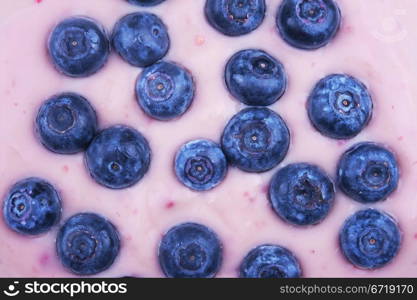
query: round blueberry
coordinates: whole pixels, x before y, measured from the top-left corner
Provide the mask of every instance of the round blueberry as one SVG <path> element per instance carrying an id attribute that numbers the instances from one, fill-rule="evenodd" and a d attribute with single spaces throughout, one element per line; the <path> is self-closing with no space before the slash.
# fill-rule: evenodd
<path id="1" fill-rule="evenodd" d="M 153 118 L 160 120 L 169 120 L 180 116 L 185 113 L 193 101 L 195 89 L 193 78 L 190 72 L 181 66 L 175 63 L 161 61 L 144 69 L 137 79 L 136 86 L 136 97 L 139 104 L 146 114 Z"/>
<path id="2" fill-rule="evenodd" d="M 341 21 L 341 14 L 338 5 L 332 0 L 283 0 L 278 10 L 276 18 L 276 24 L 282 38 L 290 45 L 296 48 L 308 50 L 313 50 L 324 46 L 332 40 L 339 30 Z"/>
<path id="3" fill-rule="evenodd" d="M 207 278 L 214 277 L 221 266 L 222 260 L 222 246 L 216 234 L 206 226 L 194 223 L 183 223 L 170 229 L 163 237 L 159 247 L 159 262 L 163 272 L 167 277 L 178 278 Z"/>
<path id="4" fill-rule="evenodd" d="M 224 130 L 221 141 L 222 148 L 229 162 L 245 172 L 263 172 L 271 169 L 283 160 L 288 151 L 290 140 L 290 133 L 284 121 L 278 114 L 267 108 L 254 107 L 244 109 L 238 113 L 229 121 Z"/>
<path id="5" fill-rule="evenodd" d="M 205 15 L 210 25 L 223 34 L 227 36 L 238 36 L 246 34 L 258 28 L 264 19 L 266 9 L 265 0 L 206 0 L 205 9 Z"/>
<path id="6" fill-rule="evenodd" d="M 395 220 L 390 216 L 384 212 L 373 209 L 366 209 L 357 212 L 348 218 L 345 222 L 339 234 L 339 240 L 340 246 L 345 257 L 354 265 L 360 268 L 367 269 L 374 269 L 383 267 L 393 259 L 397 254 L 400 248 L 401 240 L 401 233 Z"/>
<path id="7" fill-rule="evenodd" d="M 175 172 L 178 179 L 186 186 L 194 190 L 203 191 L 211 189 L 218 185 L 224 178 L 227 172 L 227 162 L 224 154 L 219 145 L 212 141 L 208 140 L 193 140 L 183 145 L 176 154 L 175 161 Z"/>
<path id="8" fill-rule="evenodd" d="M 88 101 L 80 95 L 73 93 L 63 93 L 51 97 L 42 104 L 38 112 L 36 120 L 36 132 L 42 144 L 51 151 L 62 154 L 73 154 L 85 150 L 95 135 L 97 128 L 97 119 L 95 111 Z"/>
<path id="9" fill-rule="evenodd" d="M 296 278 L 301 277 L 302 272 L 298 261 L 291 251 L 283 247 L 276 245 L 260 245 L 249 252 L 243 260 L 240 266 L 240 278 Z"/>
<path id="10" fill-rule="evenodd" d="M 369 122 L 372 116 L 372 112 L 373 106 L 372 99 L 365 85 L 355 78 L 351 76 L 343 74 L 332 74 L 322 79 L 318 82 L 309 96 L 307 103 L 307 109 L 309 118 L 314 127 L 322 134 L 331 138 L 340 139 L 348 139 L 357 135 Z"/>
<path id="11" fill-rule="evenodd" d="M 237 99 L 246 105 L 259 106 L 267 106 L 276 102 L 285 92 L 287 84 L 287 77 L 283 65 L 276 59 L 264 51 L 255 49 L 247 49 L 238 52 L 231 57 L 228 62 L 225 69 L 225 77 L 226 85 L 230 93 Z"/>
<path id="12" fill-rule="evenodd" d="M 73 77 L 85 77 L 93 74 L 103 67 L 106 62 L 110 52 L 110 44 L 103 27 L 94 20 L 84 17 L 71 17 L 59 23 L 53 30 L 49 38 L 48 45 L 49 54 L 56 68 L 64 74 Z"/>
<path id="13" fill-rule="evenodd" d="M 276 214 L 287 222 L 296 225 L 312 225 L 321 222 L 328 214 L 333 205 L 335 193 L 334 185 L 326 173 L 317 166 L 306 163 L 295 163 L 286 166 L 278 171 L 271 180 L 269 191 L 269 196 L 272 207 Z"/>
<path id="14" fill-rule="evenodd" d="M 120 189 L 130 187 L 139 181 L 145 174 L 149 168 L 151 157 L 151 150 L 147 141 L 138 131 L 130 127 L 122 125 L 117 125 L 108 128 L 100 132 L 93 140 L 86 152 L 85 157 L 86 164 L 92 177 L 100 184 L 106 187 L 114 189 Z"/>
<path id="15" fill-rule="evenodd" d="M 28 178 L 18 182 L 13 185 L 4 199 L 3 208 L 3 216 L 6 223 L 11 229 L 21 234 L 28 235 L 37 235 L 49 231 L 59 220 L 61 216 L 61 202 L 59 194 L 51 184 L 44 180 L 39 178 Z"/>
<path id="16" fill-rule="evenodd" d="M 167 28 L 160 18 L 151 13 L 143 12 L 135 12 L 127 15 L 121 18 L 115 25 L 112 36 L 112 40 L 114 48 L 125 61 L 134 66 L 141 67 L 145 67 L 151 65 L 165 56 L 169 49 L 170 45 L 170 41 Z"/>
<path id="17" fill-rule="evenodd" d="M 378 144 L 370 142 L 361 142 L 348 149 L 342 156 L 338 164 L 337 171 L 337 184 L 342 191 L 351 198 L 362 203 L 372 203 L 386 199 L 397 187 L 399 179 L 399 171 L 397 161 L 393 153 L 389 150 Z"/>
<path id="18" fill-rule="evenodd" d="M 56 241 L 56 248 L 58 256 L 64 266 L 72 272 L 79 275 L 93 275 L 108 269 L 113 263 L 119 252 L 120 246 L 119 234 L 116 228 L 107 220 L 101 216 L 93 213 L 80 213 L 69 218 L 59 231 Z"/>
<path id="19" fill-rule="evenodd" d="M 127 0 L 129 3 L 141 6 L 154 6 L 159 4 L 165 1 L 166 0 Z"/>

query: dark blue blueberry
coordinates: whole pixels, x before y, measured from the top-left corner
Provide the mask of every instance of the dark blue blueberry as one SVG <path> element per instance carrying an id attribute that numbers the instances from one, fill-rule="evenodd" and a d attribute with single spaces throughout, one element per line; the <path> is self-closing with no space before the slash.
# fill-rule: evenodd
<path id="1" fill-rule="evenodd" d="M 363 142 L 354 145 L 343 154 L 338 164 L 337 179 L 337 184 L 342 191 L 351 198 L 362 203 L 372 203 L 386 199 L 397 187 L 399 179 L 399 171 L 397 161 L 393 153 L 389 150 L 380 145 L 370 142 Z"/>
<path id="2" fill-rule="evenodd" d="M 221 266 L 222 260 L 222 246 L 216 234 L 210 229 L 203 225 L 192 223 L 183 223 L 170 229 L 163 237 L 159 247 L 159 262 L 163 272 L 167 277 L 176 278 L 207 278 L 214 277 Z"/>
<path id="3" fill-rule="evenodd" d="M 321 222 L 328 214 L 333 205 L 335 193 L 334 185 L 326 173 L 317 166 L 306 163 L 295 163 L 286 166 L 278 171 L 271 180 L 269 191 L 269 196 L 271 204 L 275 213 L 287 222 L 296 225 L 312 225 Z"/>
<path id="4" fill-rule="evenodd" d="M 279 8 L 276 18 L 276 23 L 281 37 L 290 45 L 296 48 L 310 50 L 317 49 L 326 45 L 334 38 L 340 28 L 341 16 L 340 10 L 336 3 L 332 0 L 284 0 Z"/>
<path id="5" fill-rule="evenodd" d="M 59 231 L 56 241 L 56 248 L 58 256 L 64 266 L 72 272 L 79 275 L 93 275 L 108 269 L 113 263 L 119 252 L 120 246 L 119 233 L 112 223 L 101 216 L 93 213 L 80 213 L 69 218 Z"/>
<path id="6" fill-rule="evenodd" d="M 319 132 L 328 137 L 338 139 L 348 139 L 357 135 L 369 122 L 372 116 L 373 103 L 370 95 L 365 85 L 355 78 L 351 76 L 343 74 L 332 74 L 322 79 L 318 82 L 309 96 L 307 103 L 307 109 L 310 121 Z"/>
<path id="7" fill-rule="evenodd" d="M 72 77 L 86 77 L 96 72 L 103 67 L 106 62 L 110 52 L 110 44 L 103 27 L 93 20 L 85 17 L 71 17 L 61 22 L 55 27 L 50 36 L 48 43 L 48 48 L 50 56 L 56 68 L 61 72 Z"/>
<path id="8" fill-rule="evenodd" d="M 206 0 L 205 9 L 205 14 L 210 25 L 223 34 L 229 36 L 238 36 L 246 34 L 258 28 L 264 19 L 266 9 L 265 0 Z"/>
<path id="9" fill-rule="evenodd" d="M 245 278 L 296 278 L 301 277 L 302 272 L 298 261 L 294 255 L 288 249 L 275 245 L 261 245 L 251 250 L 243 260 L 240 266 L 240 277 Z"/>
<path id="10" fill-rule="evenodd" d="M 136 84 L 136 97 L 139 104 L 146 114 L 153 118 L 160 120 L 169 120 L 178 117 L 186 112 L 193 100 L 195 87 L 191 73 L 181 66 L 175 63 L 161 61 L 145 68 L 138 78 Z"/>
<path id="11" fill-rule="evenodd" d="M 134 66 L 141 67 L 145 67 L 151 65 L 165 56 L 169 49 L 170 45 L 170 41 L 167 28 L 160 18 L 153 14 L 145 12 L 135 12 L 127 15 L 120 19 L 116 24 L 113 31 L 112 40 L 114 48 L 125 61 Z"/>
<path id="12" fill-rule="evenodd" d="M 73 93 L 63 93 L 54 96 L 45 101 L 40 108 L 36 120 L 36 131 L 41 142 L 45 147 L 51 151 L 62 154 L 73 154 L 85 150 L 95 135 L 97 128 L 97 118 L 94 109 L 86 99 L 80 95 Z"/>
<path id="13" fill-rule="evenodd" d="M 141 6 L 154 6 L 159 4 L 165 1 L 166 0 L 127 0 L 129 3 Z"/>
<path id="14" fill-rule="evenodd" d="M 231 57 L 228 62 L 225 69 L 225 79 L 227 87 L 231 94 L 237 99 L 246 105 L 259 106 L 265 106 L 270 105 L 277 101 L 285 92 L 287 84 L 287 77 L 283 65 L 276 59 L 264 51 L 255 49 L 247 49 L 238 52 Z"/>
<path id="15" fill-rule="evenodd" d="M 11 229 L 19 233 L 27 235 L 37 235 L 47 231 L 58 222 L 61 216 L 61 202 L 59 194 L 51 184 L 39 178 L 28 178 L 18 182 L 12 186 L 4 200 L 3 207 L 3 216 L 6 223 Z"/>
<path id="16" fill-rule="evenodd" d="M 390 216 L 384 212 L 373 209 L 366 209 L 357 212 L 348 218 L 345 222 L 339 234 L 339 240 L 340 246 L 345 257 L 354 265 L 360 268 L 369 269 L 381 268 L 391 261 L 397 254 L 400 248 L 401 240 L 401 233 L 395 220 Z"/>
<path id="17" fill-rule="evenodd" d="M 122 125 L 117 125 L 108 128 L 100 132 L 94 139 L 86 151 L 85 158 L 86 164 L 92 177 L 100 184 L 109 188 L 116 189 L 120 189 L 130 187 L 139 181 L 145 174 L 149 168 L 151 157 L 151 150 L 147 141 L 138 131 L 130 127 Z"/>
<path id="18" fill-rule="evenodd" d="M 175 172 L 178 179 L 186 186 L 194 190 L 202 191 L 211 189 L 218 185 L 224 178 L 227 172 L 227 162 L 224 154 L 219 145 L 212 141 L 208 140 L 193 140 L 183 145 L 178 152 L 175 159 Z"/>
<path id="19" fill-rule="evenodd" d="M 251 172 L 263 172 L 271 169 L 284 159 L 288 151 L 290 140 L 290 133 L 284 121 L 278 114 L 267 108 L 254 107 L 244 109 L 238 113 L 229 121 L 224 130 L 221 140 L 222 148 L 229 162 L 244 171 Z"/>

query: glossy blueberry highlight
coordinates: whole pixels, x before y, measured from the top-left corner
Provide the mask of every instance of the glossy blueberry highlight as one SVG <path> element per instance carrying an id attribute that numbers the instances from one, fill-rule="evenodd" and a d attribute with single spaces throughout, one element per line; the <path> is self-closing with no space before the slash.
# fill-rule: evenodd
<path id="1" fill-rule="evenodd" d="M 129 3 L 141 6 L 154 6 L 159 4 L 165 1 L 166 0 L 127 0 Z"/>
<path id="2" fill-rule="evenodd" d="M 306 163 L 295 163 L 286 166 L 278 171 L 271 180 L 269 191 L 269 198 L 273 209 L 277 215 L 287 222 L 296 225 L 312 225 L 321 222 L 328 214 L 333 205 L 335 193 L 334 185 L 329 177 L 317 166 Z"/>
<path id="3" fill-rule="evenodd" d="M 205 9 L 205 16 L 211 26 L 226 36 L 238 36 L 246 34 L 258 28 L 262 22 L 265 16 L 266 6 L 264 0 L 206 0 Z"/>
<path id="4" fill-rule="evenodd" d="M 367 269 L 374 269 L 383 267 L 391 261 L 397 254 L 400 248 L 401 240 L 401 233 L 395 220 L 390 216 L 384 212 L 373 209 L 366 209 L 357 212 L 348 218 L 345 222 L 339 234 L 339 240 L 340 246 L 345 257 L 354 265 L 360 268 Z"/>
<path id="5" fill-rule="evenodd" d="M 145 67 L 150 65 L 163 58 L 169 50 L 170 45 L 170 41 L 167 28 L 160 18 L 153 14 L 145 12 L 135 12 L 127 15 L 121 18 L 115 25 L 112 36 L 112 42 L 116 51 L 125 61 L 134 66 L 139 67 Z"/>
<path id="6" fill-rule="evenodd" d="M 230 93 L 237 99 L 246 105 L 257 106 L 267 106 L 276 102 L 285 92 L 287 84 L 287 77 L 283 65 L 276 59 L 269 54 L 262 50 L 252 49 L 247 49 L 238 52 L 231 57 L 228 62 L 225 69 L 225 77 L 226 85 Z"/>
<path id="7" fill-rule="evenodd" d="M 151 150 L 147 141 L 138 131 L 130 127 L 122 125 L 116 125 L 103 130 L 94 139 L 88 148 L 85 154 L 85 159 L 87 167 L 93 179 L 103 186 L 113 189 L 120 189 L 129 187 L 137 183 L 145 174 L 149 168 L 151 157 Z"/>
<path id="8" fill-rule="evenodd" d="M 175 172 L 178 179 L 186 186 L 194 190 L 203 191 L 211 189 L 218 185 L 224 178 L 227 172 L 227 162 L 224 154 L 219 145 L 212 141 L 208 140 L 193 140 L 183 145 L 176 154 L 175 161 Z"/>
<path id="9" fill-rule="evenodd" d="M 28 235 L 37 235 L 49 231 L 59 220 L 61 216 L 61 202 L 59 194 L 51 184 L 40 178 L 28 178 L 18 182 L 12 186 L 4 200 L 3 207 L 3 216 L 5 221 L 9 228 L 21 234 Z"/>
<path id="10" fill-rule="evenodd" d="M 193 223 L 183 223 L 170 229 L 163 237 L 159 247 L 159 262 L 163 272 L 167 277 L 176 278 L 207 278 L 214 277 L 221 266 L 222 260 L 222 246 L 216 234 L 210 229 L 204 225 Z"/>
<path id="11" fill-rule="evenodd" d="M 340 139 L 348 139 L 357 135 L 369 122 L 372 116 L 373 104 L 372 99 L 365 85 L 355 78 L 351 76 L 343 74 L 332 74 L 322 79 L 318 82 L 309 96 L 307 103 L 307 109 L 310 121 L 315 128 L 322 134 L 331 138 Z"/>
<path id="12" fill-rule="evenodd" d="M 155 119 L 162 120 L 170 120 L 180 116 L 185 113 L 190 106 L 194 98 L 195 88 L 193 78 L 190 72 L 181 66 L 175 63 L 162 61 L 145 68 L 138 78 L 136 84 L 136 97 L 139 105 L 147 115 Z"/>
<path id="13" fill-rule="evenodd" d="M 339 187 L 346 195 L 355 200 L 364 203 L 372 203 L 386 199 L 397 187 L 399 179 L 399 172 L 397 160 L 392 152 L 381 145 L 370 142 L 361 142 L 353 146 L 343 154 L 338 164 L 337 173 L 337 183 Z"/>
<path id="14" fill-rule="evenodd" d="M 271 169 L 284 159 L 288 151 L 290 140 L 290 133 L 284 121 L 278 114 L 267 108 L 254 107 L 244 109 L 238 113 L 229 121 L 224 130 L 221 140 L 222 148 L 229 162 L 245 172 L 263 172 Z"/>
<path id="15" fill-rule="evenodd" d="M 285 248 L 277 245 L 261 245 L 251 250 L 243 260 L 240 266 L 240 278 L 296 278 L 301 277 L 302 272 L 298 261 L 292 252 Z"/>
<path id="16" fill-rule="evenodd" d="M 284 0 L 279 8 L 276 18 L 276 24 L 282 38 L 290 45 L 296 48 L 308 50 L 313 50 L 324 46 L 330 42 L 335 36 L 340 28 L 341 16 L 340 10 L 335 1 L 331 0 Z"/>
<path id="17" fill-rule="evenodd" d="M 40 108 L 36 120 L 36 131 L 39 139 L 44 146 L 51 151 L 62 154 L 73 154 L 85 150 L 95 135 L 97 128 L 97 119 L 95 111 L 88 101 L 80 95 L 73 93 L 64 93 L 54 96 L 45 101 Z"/>
<path id="18" fill-rule="evenodd" d="M 81 213 L 73 216 L 67 220 L 65 224 L 61 227 L 56 240 L 56 248 L 58 256 L 64 266 L 72 272 L 78 275 L 91 275 L 99 273 L 109 268 L 113 263 L 119 252 L 120 246 L 119 234 L 116 228 L 107 220 L 101 216 L 91 213 Z"/>
<path id="19" fill-rule="evenodd" d="M 106 62 L 110 52 L 110 44 L 103 27 L 95 21 L 89 18 L 83 17 L 71 17 L 60 22 L 53 30 L 49 38 L 48 45 L 48 49 L 50 57 L 57 69 L 64 74 L 73 77 L 85 77 L 93 74 L 103 67 Z"/>

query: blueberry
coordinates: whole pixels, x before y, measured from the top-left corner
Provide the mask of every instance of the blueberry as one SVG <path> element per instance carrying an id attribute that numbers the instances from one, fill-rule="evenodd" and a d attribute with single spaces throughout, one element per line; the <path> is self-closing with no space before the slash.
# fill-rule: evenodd
<path id="1" fill-rule="evenodd" d="M 224 154 L 219 145 L 212 141 L 199 139 L 191 141 L 183 145 L 176 154 L 175 163 L 175 172 L 178 179 L 186 186 L 194 190 L 201 191 L 212 189 L 220 183 L 224 178 L 227 172 L 227 162 Z"/>
<path id="2" fill-rule="evenodd" d="M 85 150 L 95 135 L 97 128 L 97 119 L 95 111 L 88 101 L 80 95 L 73 93 L 61 93 L 50 98 L 43 103 L 40 108 L 36 120 L 36 131 L 39 139 L 44 146 L 51 151 L 62 154 L 73 154 Z"/>
<path id="3" fill-rule="evenodd" d="M 332 40 L 340 28 L 341 16 L 340 10 L 337 4 L 332 0 L 283 0 L 278 10 L 276 18 L 276 24 L 281 37 L 290 45 L 296 48 L 308 50 L 313 50 L 324 46 Z"/>
<path id="4" fill-rule="evenodd" d="M 151 157 L 151 150 L 147 141 L 138 131 L 130 127 L 123 125 L 116 125 L 103 130 L 95 137 L 86 152 L 85 157 L 86 164 L 92 177 L 100 184 L 106 187 L 114 189 L 120 189 L 130 187 L 139 181 L 145 174 L 149 168 Z"/>
<path id="5" fill-rule="evenodd" d="M 270 105 L 277 101 L 285 92 L 287 84 L 287 77 L 283 65 L 276 59 L 264 51 L 255 49 L 247 49 L 238 52 L 231 57 L 228 62 L 225 69 L 225 79 L 227 88 L 234 97 L 246 105 L 259 106 L 265 106 Z"/>
<path id="6" fill-rule="evenodd" d="M 322 134 L 331 138 L 340 139 L 348 139 L 357 135 L 369 122 L 372 116 L 372 112 L 373 106 L 372 99 L 365 85 L 355 78 L 351 76 L 343 74 L 332 74 L 322 79 L 316 84 L 307 101 L 307 109 L 310 121 L 315 128 Z"/>
<path id="7" fill-rule="evenodd" d="M 169 50 L 170 45 L 170 41 L 167 28 L 160 18 L 151 13 L 141 12 L 135 12 L 127 15 L 121 18 L 116 24 L 113 31 L 112 40 L 114 48 L 125 61 L 134 66 L 141 67 L 145 67 L 150 65 L 163 58 Z"/>
<path id="8" fill-rule="evenodd" d="M 206 0 L 205 9 L 205 15 L 210 25 L 223 34 L 227 36 L 238 36 L 246 34 L 258 28 L 264 19 L 266 9 L 265 0 Z"/>
<path id="9" fill-rule="evenodd" d="M 141 6 L 154 6 L 159 4 L 165 1 L 166 0 L 127 0 L 129 3 Z"/>
<path id="10" fill-rule="evenodd" d="M 180 278 L 207 278 L 214 277 L 221 266 L 222 260 L 222 246 L 216 234 L 206 226 L 194 223 L 183 223 L 170 229 L 163 237 L 159 247 L 159 262 L 163 272 L 167 277 Z"/>
<path id="11" fill-rule="evenodd" d="M 284 121 L 278 114 L 267 108 L 257 107 L 253 107 L 244 109 L 238 113 L 229 121 L 224 130 L 221 140 L 222 148 L 229 162 L 245 172 L 263 172 L 271 169 L 283 160 L 288 151 L 290 140 L 290 133 Z"/>
<path id="12" fill-rule="evenodd" d="M 240 266 L 240 277 L 245 278 L 296 278 L 301 277 L 301 269 L 298 261 L 294 255 L 286 248 L 276 245 L 262 245 L 255 248 L 250 251 L 243 260 Z"/>
<path id="13" fill-rule="evenodd" d="M 14 184 L 9 191 L 4 200 L 3 207 L 3 216 L 6 223 L 11 229 L 21 234 L 28 235 L 37 235 L 49 231 L 59 220 L 61 216 L 61 202 L 59 194 L 51 184 L 42 179 L 32 177 L 20 181 Z"/>
<path id="14" fill-rule="evenodd" d="M 120 246 L 119 233 L 112 223 L 101 216 L 93 213 L 80 213 L 69 218 L 59 231 L 56 241 L 56 248 L 58 256 L 64 266 L 72 272 L 79 275 L 93 275 L 108 269 L 113 263 L 119 252 Z"/>
<path id="15" fill-rule="evenodd" d="M 360 268 L 367 269 L 372 269 L 381 268 L 392 260 L 397 254 L 399 250 L 401 242 L 401 234 L 396 221 L 390 216 L 384 212 L 373 209 L 366 209 L 357 212 L 348 218 L 345 222 L 339 234 L 339 240 L 340 246 L 345 257 L 354 265 Z"/>
<path id="16" fill-rule="evenodd" d="M 49 38 L 48 45 L 49 54 L 56 68 L 64 74 L 73 77 L 85 77 L 93 74 L 103 67 L 106 62 L 110 52 L 110 44 L 103 27 L 94 20 L 84 17 L 71 17 L 59 23 L 53 30 Z"/>
<path id="17" fill-rule="evenodd" d="M 317 166 L 306 163 L 295 163 L 286 166 L 278 171 L 271 180 L 269 191 L 269 196 L 272 207 L 276 214 L 287 222 L 296 225 L 312 225 L 321 222 L 328 214 L 333 205 L 335 193 L 334 185 L 326 173 Z"/>
<path id="18" fill-rule="evenodd" d="M 342 156 L 338 164 L 337 171 L 337 184 L 342 191 L 351 198 L 362 203 L 372 203 L 386 199 L 397 187 L 399 179 L 399 171 L 396 158 L 391 151 L 378 144 L 370 142 L 361 142 L 348 149 Z"/>
<path id="19" fill-rule="evenodd" d="M 137 79 L 136 86 L 136 97 L 139 104 L 146 114 L 153 118 L 160 120 L 169 120 L 178 117 L 186 112 L 193 100 L 195 87 L 191 73 L 181 66 L 175 63 L 161 61 L 144 69 Z"/>

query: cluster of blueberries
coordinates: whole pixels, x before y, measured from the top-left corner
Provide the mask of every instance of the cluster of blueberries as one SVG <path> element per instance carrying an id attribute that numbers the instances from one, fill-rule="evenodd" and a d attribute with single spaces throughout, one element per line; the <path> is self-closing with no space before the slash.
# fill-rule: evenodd
<path id="1" fill-rule="evenodd" d="M 258 173 L 267 171 L 278 165 L 287 154 L 290 143 L 290 131 L 281 116 L 266 107 L 278 101 L 286 91 L 287 77 L 282 63 L 266 52 L 258 49 L 245 49 L 234 54 L 227 62 L 224 75 L 227 88 L 234 97 L 248 106 L 233 116 L 224 129 L 220 144 L 204 139 L 193 140 L 181 146 L 174 159 L 175 172 L 180 182 L 194 191 L 207 191 L 217 186 L 226 176 L 228 165 L 232 165 L 246 172 Z M 190 72 L 179 64 L 161 60 L 169 50 L 170 42 L 167 28 L 157 15 L 145 12 L 134 12 L 123 17 L 116 23 L 110 40 L 97 21 L 83 17 L 71 17 L 59 23 L 53 30 L 48 41 L 48 48 L 51 60 L 59 72 L 72 77 L 90 76 L 103 67 L 110 53 L 110 44 L 123 60 L 134 66 L 143 68 L 135 87 L 137 103 L 149 117 L 165 121 L 180 117 L 190 106 L 194 97 L 194 80 Z M 140 132 L 126 125 L 116 125 L 99 131 L 95 110 L 83 96 L 68 91 L 51 97 L 41 105 L 35 122 L 37 135 L 41 143 L 50 151 L 61 154 L 71 154 L 85 151 L 85 165 L 94 180 L 107 188 L 122 189 L 137 184 L 150 167 L 151 149 L 146 139 Z M 307 113 L 312 124 L 321 134 L 334 139 L 348 139 L 357 135 L 370 122 L 373 106 L 371 97 L 365 85 L 354 77 L 344 74 L 332 74 L 320 80 L 311 91 L 307 101 Z M 308 163 L 292 163 L 278 170 L 270 181 L 269 198 L 274 213 L 288 223 L 300 227 L 318 224 L 327 216 L 334 203 L 335 185 L 330 177 L 318 166 Z M 106 218 L 93 213 L 79 213 L 69 218 L 60 229 L 56 241 L 56 251 L 63 265 L 76 275 L 91 275 L 104 271 L 112 265 L 120 250 L 119 232 Z M 338 188 L 352 199 L 368 205 L 385 199 L 397 188 L 399 173 L 396 157 L 389 149 L 375 142 L 361 142 L 348 149 L 339 160 L 336 181 Z M 214 277 L 222 263 L 222 243 L 210 228 L 197 223 L 182 223 L 167 231 L 160 242 L 158 255 L 161 268 L 167 277 Z M 354 265 L 361 268 L 372 269 L 384 266 L 396 256 L 401 242 L 401 233 L 396 221 L 385 212 L 369 208 L 357 212 L 346 220 L 339 234 L 340 247 L 346 258 Z M 310 50 L 322 47 L 331 41 L 339 29 L 341 17 L 339 8 L 333 0 L 283 0 L 277 12 L 276 21 L 278 32 L 287 43 L 296 48 Z M 61 215 L 61 199 L 54 187 L 45 180 L 33 177 L 22 180 L 13 185 L 4 200 L 3 213 L 7 225 L 16 232 L 28 235 L 40 235 L 59 222 Z M 224 35 L 239 36 L 255 30 L 263 21 L 266 9 L 265 0 L 206 0 L 205 15 L 209 24 Z M 240 277 L 299 277 L 303 274 L 298 261 L 291 251 L 278 245 L 265 244 L 252 249 L 241 262 Z M 126 0 L 131 3 L 144 6 L 156 5 L 166 0 Z"/>

